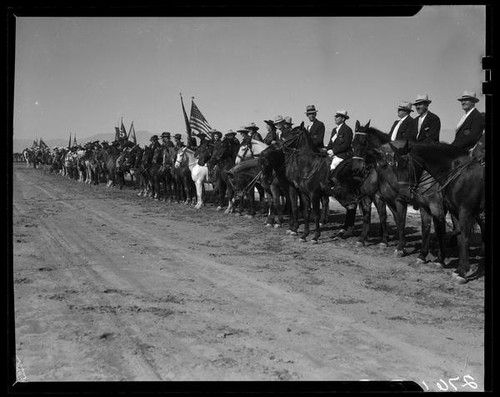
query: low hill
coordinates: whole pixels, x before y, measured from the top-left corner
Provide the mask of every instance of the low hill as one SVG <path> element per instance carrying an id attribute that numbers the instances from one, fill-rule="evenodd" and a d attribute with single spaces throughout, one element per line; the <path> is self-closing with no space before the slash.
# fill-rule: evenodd
<path id="1" fill-rule="evenodd" d="M 115 138 L 114 133 L 109 133 L 107 134 L 104 133 L 100 134 L 96 134 L 89 137 L 79 138 L 77 135 L 77 143 L 82 144 L 91 141 L 105 141 L 112 142 Z M 13 138 L 13 153 L 22 152 L 26 148 L 31 147 L 35 139 L 17 138 Z M 146 145 L 150 143 L 150 138 L 153 134 L 148 131 L 142 130 L 140 131 L 136 131 L 137 142 L 142 146 Z M 69 138 L 65 139 L 42 139 L 51 148 L 56 146 L 67 147 Z"/>

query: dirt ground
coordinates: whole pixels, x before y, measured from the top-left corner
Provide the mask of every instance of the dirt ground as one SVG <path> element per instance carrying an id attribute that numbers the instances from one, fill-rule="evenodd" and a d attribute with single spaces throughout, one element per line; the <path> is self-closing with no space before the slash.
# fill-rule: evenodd
<path id="1" fill-rule="evenodd" d="M 355 238 L 335 240 L 335 235 L 343 221 L 345 212 L 338 204 L 331 205 L 330 220 L 316 246 L 285 234 L 285 229 L 265 228 L 265 216 L 250 218 L 220 213 L 211 202 L 201 209 L 139 197 L 131 186 L 121 190 L 83 184 L 57 175 L 15 164 L 13 178 L 13 260 L 16 349 L 19 381 L 149 381 L 250 380 L 254 381 L 291 380 L 414 380 L 425 390 L 484 391 L 484 277 L 460 286 L 451 279 L 452 268 L 441 269 L 431 262 L 421 265 L 414 263 L 420 243 L 420 217 L 415 211 L 408 214 L 408 257 L 394 257 L 395 240 L 386 248 L 378 248 L 376 234 L 365 247 L 357 247 Z M 373 231 L 377 230 L 378 218 L 373 214 Z M 357 234 L 362 225 L 358 215 Z M 396 230 L 389 216 L 392 234 Z"/>

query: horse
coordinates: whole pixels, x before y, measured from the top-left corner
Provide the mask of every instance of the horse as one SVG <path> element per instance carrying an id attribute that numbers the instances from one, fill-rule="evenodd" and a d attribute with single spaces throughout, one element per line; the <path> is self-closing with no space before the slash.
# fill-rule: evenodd
<path id="1" fill-rule="evenodd" d="M 460 148 L 444 143 L 427 144 L 423 143 L 408 143 L 403 147 L 395 151 L 397 172 L 410 177 L 410 182 L 407 186 L 411 192 L 418 183 L 416 176 L 420 168 L 425 169 L 438 182 L 447 210 L 458 220 L 460 231 L 458 236 L 459 254 L 459 265 L 452 275 L 460 283 L 465 283 L 481 275 L 484 265 L 481 261 L 477 269 L 470 269 L 469 252 L 469 246 L 474 220 L 479 225 L 484 249 L 485 227 L 485 188 L 484 184 L 485 170 L 481 163 L 475 158 L 471 157 L 468 152 Z"/>
<path id="2" fill-rule="evenodd" d="M 315 232 L 311 242 L 317 243 L 321 233 L 320 228 L 320 202 L 323 202 L 323 209 L 328 212 L 328 201 L 329 183 L 328 178 L 330 169 L 330 165 L 325 155 L 316 152 L 310 136 L 304 126 L 304 121 L 298 126 L 291 129 L 290 138 L 285 141 L 282 146 L 285 156 L 285 176 L 289 183 L 288 190 L 292 214 L 290 221 L 290 228 L 287 234 L 296 235 L 299 225 L 297 198 L 301 198 L 304 216 L 304 229 L 299 240 L 305 242 L 309 232 L 309 225 L 312 208 L 312 215 L 315 225 Z"/>
<path id="3" fill-rule="evenodd" d="M 254 139 L 250 139 L 246 142 L 242 143 L 236 157 L 235 164 L 236 165 L 243 161 L 245 161 L 259 156 L 268 146 L 268 145 L 261 141 Z"/>
<path id="4" fill-rule="evenodd" d="M 227 171 L 223 171 L 227 176 L 229 182 L 236 195 L 240 196 L 240 201 L 239 210 L 235 215 L 241 215 L 244 209 L 243 204 L 245 197 L 249 204 L 247 217 L 254 217 L 256 213 L 255 208 L 255 204 L 254 187 L 260 192 L 263 190 L 259 183 L 261 172 L 260 166 L 256 157 L 239 163 Z M 230 200 L 226 213 L 232 212 L 235 199 L 234 197 Z"/>
<path id="5" fill-rule="evenodd" d="M 162 182 L 164 187 L 164 194 L 165 200 L 170 202 L 174 199 L 175 193 L 177 190 L 177 179 L 174 175 L 174 164 L 177 152 L 173 146 L 164 146 L 162 150 L 162 165 L 159 170 L 159 174 L 160 182 Z"/>
<path id="6" fill-rule="evenodd" d="M 193 150 L 186 147 L 181 147 L 177 153 L 175 164 L 175 168 L 179 168 L 186 167 L 190 170 L 192 180 L 195 184 L 196 188 L 197 200 L 195 207 L 196 209 L 200 209 L 204 205 L 203 198 L 203 183 L 210 183 L 208 172 L 208 168 L 205 166 L 200 166 Z"/>
<path id="7" fill-rule="evenodd" d="M 228 178 L 226 171 L 230 170 L 235 165 L 235 161 L 239 148 L 238 144 L 231 140 L 223 140 L 219 145 L 215 146 L 212 155 L 207 163 L 210 177 L 213 182 L 215 189 L 219 195 L 219 205 L 216 210 L 222 210 L 225 203 L 226 192 L 227 193 L 228 205 L 225 213 L 229 213 L 232 212 L 232 208 L 234 193 L 233 188 Z"/>
<path id="8" fill-rule="evenodd" d="M 390 143 L 390 135 L 369 126 L 370 122 L 363 126 L 357 120 L 355 136 L 353 140 L 354 161 L 359 169 L 374 167 L 376 172 L 376 182 L 378 186 L 374 199 L 381 197 L 384 203 L 382 210 L 375 201 L 381 220 L 382 234 L 387 233 L 385 207 L 385 203 L 389 207 L 395 220 L 398 233 L 398 244 L 394 254 L 401 257 L 405 255 L 405 248 L 406 242 L 405 231 L 407 208 L 408 202 L 418 207 L 420 211 L 422 230 L 422 245 L 416 261 L 421 263 L 425 262 L 429 251 L 431 219 L 433 221 L 439 248 L 437 262 L 444 266 L 445 254 L 444 242 L 446 209 L 444 206 L 442 197 L 436 188 L 436 184 L 432 177 L 428 175 L 418 174 L 419 186 L 415 190 L 416 194 L 410 195 L 406 194 L 403 188 L 409 181 L 401 176 L 397 177 L 393 165 L 394 161 L 392 159 L 394 147 L 401 147 L 404 141 L 397 141 Z M 368 231 L 370 218 L 365 213 L 364 220 L 364 229 Z"/>
<path id="9" fill-rule="evenodd" d="M 285 170 L 285 155 L 280 146 L 273 144 L 260 153 L 258 160 L 262 173 L 260 180 L 261 184 L 265 190 L 268 197 L 270 198 L 269 203 L 269 211 L 266 223 L 266 227 L 273 227 L 278 228 L 282 227 L 284 207 L 282 200 L 284 199 L 286 203 L 290 203 L 289 196 L 289 183 L 286 177 Z"/>

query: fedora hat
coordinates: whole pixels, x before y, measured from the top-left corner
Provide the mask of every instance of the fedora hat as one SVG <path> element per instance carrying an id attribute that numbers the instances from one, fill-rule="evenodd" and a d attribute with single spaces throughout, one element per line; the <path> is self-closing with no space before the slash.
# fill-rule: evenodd
<path id="1" fill-rule="evenodd" d="M 252 123 L 248 123 L 244 128 L 246 128 L 248 130 L 254 130 L 256 131 L 260 128 L 254 124 L 256 123 L 250 122 Z"/>
<path id="2" fill-rule="evenodd" d="M 317 111 L 315 107 L 315 105 L 308 105 L 306 106 L 306 110 L 305 114 L 317 113 Z"/>
<path id="3" fill-rule="evenodd" d="M 150 139 L 150 141 L 157 141 L 159 139 L 157 135 L 152 135 Z"/>
<path id="4" fill-rule="evenodd" d="M 349 117 L 346 110 L 342 109 L 341 110 L 337 110 L 334 116 L 340 115 L 342 118 L 343 116 L 345 120 L 349 119 Z"/>
<path id="5" fill-rule="evenodd" d="M 284 123 L 291 126 L 292 124 L 293 126 L 292 120 L 293 119 L 289 116 L 285 116 L 284 121 Z"/>
<path id="6" fill-rule="evenodd" d="M 175 134 L 174 137 L 176 139 L 180 139 L 178 140 L 182 139 L 182 135 L 179 133 Z"/>
<path id="7" fill-rule="evenodd" d="M 279 115 L 275 117 L 274 122 L 275 125 L 281 123 L 285 121 L 283 117 L 284 116 Z"/>
<path id="8" fill-rule="evenodd" d="M 399 110 L 401 110 L 410 112 L 414 111 L 412 109 L 412 103 L 404 101 L 403 101 L 399 104 L 398 109 Z"/>
<path id="9" fill-rule="evenodd" d="M 171 138 L 171 136 L 170 132 L 164 132 L 161 134 L 161 138 Z"/>
<path id="10" fill-rule="evenodd" d="M 421 103 L 427 103 L 429 104 L 433 101 L 429 100 L 429 99 L 427 94 L 420 95 L 420 93 L 415 100 L 413 104 L 414 105 Z"/>
<path id="11" fill-rule="evenodd" d="M 245 134 L 251 132 L 245 127 L 247 126 L 243 126 L 241 127 L 236 131 L 240 133 L 244 133 Z"/>
<path id="12" fill-rule="evenodd" d="M 472 91 L 465 90 L 462 95 L 462 97 L 458 98 L 458 101 L 469 100 L 475 103 L 477 103 L 479 100 L 476 95 L 476 92 Z"/>

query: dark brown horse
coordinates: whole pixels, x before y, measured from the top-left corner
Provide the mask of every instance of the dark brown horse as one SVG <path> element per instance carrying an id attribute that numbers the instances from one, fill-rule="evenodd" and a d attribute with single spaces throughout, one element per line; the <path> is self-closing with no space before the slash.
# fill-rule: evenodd
<path id="1" fill-rule="evenodd" d="M 314 146 L 310 137 L 302 122 L 299 126 L 293 128 L 290 133 L 290 137 L 283 144 L 283 149 L 285 156 L 285 176 L 289 183 L 289 187 L 288 191 L 292 215 L 291 218 L 289 234 L 296 235 L 299 225 L 299 213 L 298 198 L 301 198 L 304 220 L 304 229 L 300 237 L 300 241 L 305 241 L 310 232 L 309 225 L 311 214 L 315 225 L 315 232 L 312 239 L 312 243 L 317 243 L 321 233 L 320 226 L 320 203 L 323 202 L 323 207 L 326 211 L 328 207 L 329 178 L 329 163 L 325 155 L 318 153 L 314 150 Z"/>
<path id="2" fill-rule="evenodd" d="M 445 257 L 444 239 L 445 235 L 445 219 L 446 211 L 442 197 L 432 176 L 419 172 L 417 182 L 411 195 L 405 189 L 409 183 L 408 177 L 395 175 L 393 156 L 393 148 L 402 146 L 404 142 L 396 140 L 393 144 L 389 143 L 390 139 L 389 135 L 369 126 L 370 121 L 363 127 L 357 121 L 355 137 L 353 141 L 354 159 L 356 166 L 361 169 L 375 167 L 378 188 L 375 197 L 380 196 L 392 212 L 398 232 L 398 245 L 395 252 L 399 256 L 405 255 L 406 238 L 405 232 L 407 209 L 408 203 L 412 204 L 420 209 L 422 229 L 422 245 L 417 260 L 419 262 L 425 262 L 429 251 L 431 221 L 433 221 L 439 247 L 438 262 L 443 265 Z M 369 223 L 369 219 L 364 218 L 364 228 Z M 379 215 L 385 218 L 385 213 L 381 214 L 379 210 Z M 382 225 L 382 230 L 387 226 Z"/>
<path id="3" fill-rule="evenodd" d="M 458 219 L 460 231 L 458 236 L 459 252 L 459 264 L 453 275 L 461 284 L 482 275 L 484 263 L 480 262 L 478 268 L 471 269 L 469 258 L 469 244 L 473 226 L 475 221 L 479 225 L 484 246 L 485 220 L 484 216 L 485 206 L 484 168 L 478 160 L 471 157 L 467 151 L 445 143 L 431 144 L 411 143 L 396 151 L 396 170 L 413 178 L 408 188 L 412 191 L 419 180 L 412 176 L 417 174 L 420 168 L 426 169 L 439 184 L 446 206 L 450 213 Z"/>
<path id="4" fill-rule="evenodd" d="M 227 214 L 229 211 L 229 203 L 231 203 L 234 196 L 234 192 L 231 184 L 225 171 L 227 171 L 234 167 L 237 154 L 239 150 L 239 146 L 234 140 L 224 140 L 219 144 L 214 147 L 212 155 L 206 164 L 209 170 L 210 179 L 212 180 L 215 190 L 218 194 L 218 205 L 217 210 L 222 210 L 225 204 L 227 195 L 228 206 L 226 212 Z"/>

